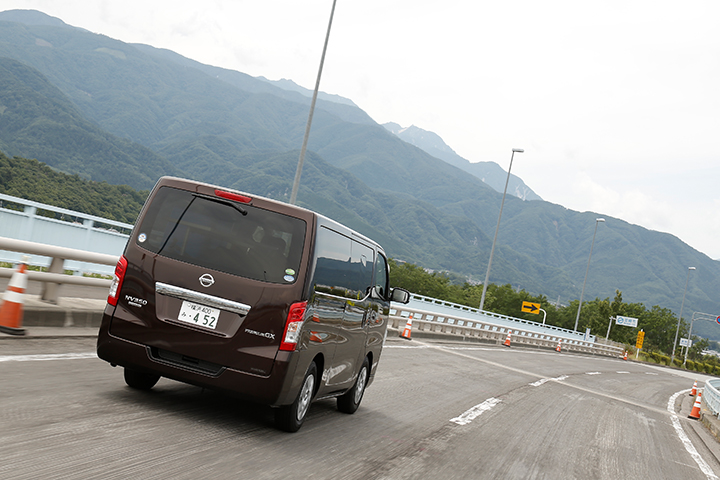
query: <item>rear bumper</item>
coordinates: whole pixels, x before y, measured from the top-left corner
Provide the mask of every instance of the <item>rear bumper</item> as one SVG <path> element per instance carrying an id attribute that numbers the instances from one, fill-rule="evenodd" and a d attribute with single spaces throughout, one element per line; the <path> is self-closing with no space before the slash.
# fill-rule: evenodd
<path id="1" fill-rule="evenodd" d="M 284 359 L 276 359 L 269 376 L 260 376 L 219 365 L 201 363 L 194 365 L 182 362 L 181 356 L 151 348 L 145 345 L 115 336 L 110 333 L 111 314 L 105 311 L 98 336 L 97 347 L 98 357 L 112 364 L 157 374 L 164 377 L 185 383 L 220 391 L 245 399 L 274 406 L 292 403 L 299 390 L 299 382 L 294 382 L 298 356 L 290 354 Z"/>

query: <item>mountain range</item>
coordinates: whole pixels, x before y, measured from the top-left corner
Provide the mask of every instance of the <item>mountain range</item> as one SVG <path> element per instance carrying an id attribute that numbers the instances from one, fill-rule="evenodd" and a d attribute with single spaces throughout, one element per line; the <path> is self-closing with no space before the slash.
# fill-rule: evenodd
<path id="1" fill-rule="evenodd" d="M 68 25 L 39 11 L 0 11 L 0 150 L 8 155 L 36 159 L 56 169 L 90 179 L 148 190 L 159 176 L 168 174 L 201 180 L 281 200 L 288 200 L 310 103 L 308 91 L 288 80 L 275 82 L 200 63 L 167 50 L 123 42 Z M 391 256 L 431 269 L 451 271 L 477 281 L 484 277 L 507 173 L 495 163 L 472 163 L 457 155 L 438 135 L 412 126 L 380 125 L 348 99 L 324 94 L 318 99 L 297 203 L 342 222 L 382 243 Z M 508 284 L 567 303 L 580 297 L 596 218 L 605 217 L 597 232 L 584 298 L 612 298 L 617 288 L 625 300 L 679 310 L 689 265 L 698 267 L 687 289 L 686 311 L 720 312 L 716 296 L 720 285 L 720 264 L 668 234 L 653 231 L 595 212 L 576 212 L 542 200 L 521 179 L 511 176 L 490 281 Z M 693 330 L 705 335 L 704 327 L 695 325 Z"/>

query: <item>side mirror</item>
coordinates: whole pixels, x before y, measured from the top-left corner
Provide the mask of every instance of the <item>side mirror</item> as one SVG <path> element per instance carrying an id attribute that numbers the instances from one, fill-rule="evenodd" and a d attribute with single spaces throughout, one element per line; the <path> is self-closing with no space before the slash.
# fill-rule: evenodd
<path id="1" fill-rule="evenodd" d="M 399 288 L 392 289 L 390 300 L 397 303 L 406 304 L 410 301 L 410 294 L 406 289 Z"/>

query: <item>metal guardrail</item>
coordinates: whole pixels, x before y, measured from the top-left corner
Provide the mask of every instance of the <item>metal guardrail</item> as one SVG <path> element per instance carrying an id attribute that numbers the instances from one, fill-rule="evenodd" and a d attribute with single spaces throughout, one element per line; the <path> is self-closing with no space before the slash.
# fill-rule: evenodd
<path id="1" fill-rule="evenodd" d="M 720 380 L 713 379 L 705 382 L 705 387 L 702 395 L 702 399 L 715 417 L 720 418 Z"/>
<path id="2" fill-rule="evenodd" d="M 426 311 L 393 304 L 390 317 L 390 326 L 396 329 L 401 329 L 407 321 L 408 317 L 412 314 L 412 327 L 414 331 L 437 333 L 466 338 L 482 339 L 500 344 L 506 339 L 508 332 L 512 331 L 511 342 L 523 345 L 550 348 L 554 348 L 562 341 L 562 351 L 580 352 L 618 357 L 623 355 L 624 349 L 618 346 L 572 339 L 553 333 L 544 334 L 526 329 L 497 324 L 472 318 L 460 316 L 439 315 L 435 312 Z"/>
<path id="3" fill-rule="evenodd" d="M 517 328 L 545 335 L 549 333 L 553 333 L 561 337 L 593 343 L 597 340 L 594 335 L 590 335 L 586 338 L 584 334 L 579 332 L 555 326 L 508 316 L 474 308 L 434 298 L 416 294 L 411 294 L 411 298 L 408 307 L 430 312 L 434 312 L 438 315 L 448 315 L 452 316 L 461 315 L 473 321 L 482 321 L 492 317 L 492 324 L 499 325 L 514 329 Z"/>

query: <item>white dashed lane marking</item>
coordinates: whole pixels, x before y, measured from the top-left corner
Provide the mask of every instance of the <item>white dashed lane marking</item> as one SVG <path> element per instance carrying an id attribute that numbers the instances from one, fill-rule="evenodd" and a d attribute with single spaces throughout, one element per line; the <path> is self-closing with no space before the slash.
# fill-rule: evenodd
<path id="1" fill-rule="evenodd" d="M 17 355 L 6 355 L 0 356 L 0 362 L 16 362 L 39 361 L 70 360 L 94 358 L 98 358 L 96 352 L 89 352 L 87 353 L 78 353 L 56 354 Z"/>

